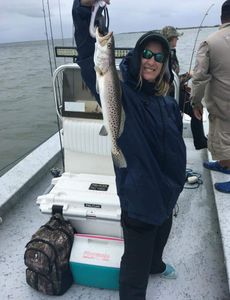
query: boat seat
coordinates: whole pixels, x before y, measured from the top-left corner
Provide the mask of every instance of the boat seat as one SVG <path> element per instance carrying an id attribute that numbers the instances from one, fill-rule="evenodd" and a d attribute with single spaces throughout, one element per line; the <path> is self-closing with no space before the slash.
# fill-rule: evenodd
<path id="1" fill-rule="evenodd" d="M 101 136 L 99 133 L 103 125 L 103 121 L 94 119 L 83 119 L 77 118 L 63 117 L 63 143 L 64 147 L 65 167 L 65 172 L 76 173 L 86 173 L 101 174 L 114 175 L 114 173 L 111 155 L 111 142 L 108 136 Z"/>

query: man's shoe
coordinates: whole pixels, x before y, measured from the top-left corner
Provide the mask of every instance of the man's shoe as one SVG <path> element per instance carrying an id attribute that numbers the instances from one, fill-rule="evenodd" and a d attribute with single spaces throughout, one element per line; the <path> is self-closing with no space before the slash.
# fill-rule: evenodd
<path id="1" fill-rule="evenodd" d="M 217 190 L 224 193 L 230 193 L 230 181 L 226 182 L 222 182 L 216 183 L 214 185 L 216 189 Z"/>
<path id="2" fill-rule="evenodd" d="M 211 170 L 221 172 L 225 174 L 230 174 L 230 169 L 229 169 L 226 167 L 222 167 L 218 161 L 213 162 L 209 162 L 207 161 L 203 163 L 203 166 L 208 169 Z"/>
<path id="3" fill-rule="evenodd" d="M 171 265 L 167 264 L 166 263 L 166 268 L 164 272 L 160 273 L 160 277 L 167 279 L 176 279 L 177 277 L 176 271 L 175 270 Z"/>

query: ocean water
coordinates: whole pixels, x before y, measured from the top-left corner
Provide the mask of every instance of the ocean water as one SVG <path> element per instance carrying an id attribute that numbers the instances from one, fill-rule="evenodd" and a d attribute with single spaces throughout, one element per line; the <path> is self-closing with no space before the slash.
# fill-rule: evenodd
<path id="1" fill-rule="evenodd" d="M 55 67 L 54 60 L 50 65 L 47 45 L 47 41 L 33 41 L 31 42 L 25 42 L 4 44 L 0 44 L 0 147 L 0 176 L 14 165 L 18 161 L 51 136 L 58 130 L 56 113 L 53 95 L 52 80 L 51 74 Z M 178 42 L 177 48 L 177 52 L 181 67 L 181 73 L 188 71 L 190 64 L 198 29 L 185 29 Z M 133 47 L 135 43 L 142 33 L 126 33 L 115 35 L 115 43 L 117 47 Z M 202 40 L 212 32 L 216 31 L 218 28 L 204 28 L 199 33 L 196 48 Z M 64 61 L 63 58 L 56 58 L 57 66 L 71 61 L 71 59 Z M 65 46 L 72 46 L 71 38 L 64 41 Z M 62 41 L 55 40 L 55 46 L 62 46 Z M 193 66 L 194 64 L 196 50 L 194 53 Z"/>

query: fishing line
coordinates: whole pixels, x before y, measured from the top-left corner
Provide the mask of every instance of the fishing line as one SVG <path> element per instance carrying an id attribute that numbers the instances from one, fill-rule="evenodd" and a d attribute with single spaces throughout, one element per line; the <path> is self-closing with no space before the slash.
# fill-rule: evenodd
<path id="1" fill-rule="evenodd" d="M 193 60 L 194 55 L 197 42 L 199 34 L 201 30 L 201 28 L 205 19 L 207 16 L 209 12 L 214 5 L 214 2 L 207 10 L 201 22 L 197 32 L 196 38 L 195 40 L 193 49 L 191 59 L 190 61 L 189 72 L 190 73 Z"/>
<path id="2" fill-rule="evenodd" d="M 60 0 L 58 0 L 59 12 L 60 27 L 61 32 L 62 44 L 64 48 L 64 38 L 63 31 L 62 20 L 61 9 Z M 64 63 L 66 63 L 66 59 L 64 56 Z"/>
<path id="3" fill-rule="evenodd" d="M 190 61 L 189 69 L 188 74 L 190 74 L 193 60 L 194 55 L 199 34 L 204 21 L 212 7 L 214 6 L 214 3 L 210 5 L 210 6 L 205 13 L 205 14 L 198 28 L 198 29 L 195 40 L 194 44 Z M 191 100 L 185 101 L 186 97 L 186 92 L 184 92 L 183 107 L 183 115 L 184 113 L 185 109 L 185 105 L 187 102 L 191 102 L 189 101 Z M 190 93 L 190 88 L 188 86 L 188 80 L 184 85 L 184 89 Z"/>
<path id="4" fill-rule="evenodd" d="M 47 4 L 48 12 L 49 20 L 50 34 L 52 46 L 53 54 L 53 56 L 55 68 L 57 68 L 56 57 L 55 53 L 55 49 L 53 35 L 52 27 L 51 16 L 50 11 L 49 0 L 47 0 Z"/>
<path id="5" fill-rule="evenodd" d="M 75 44 L 75 40 L 74 35 L 75 31 L 74 24 L 72 24 L 72 45 L 74 48 Z"/>
<path id="6" fill-rule="evenodd" d="M 43 13 L 44 21 L 45 29 L 46 39 L 48 51 L 49 61 L 50 66 L 51 78 L 53 74 L 52 64 L 51 55 L 51 54 L 49 42 L 48 31 L 46 19 L 46 14 L 44 4 L 44 0 L 42 0 Z"/>
<path id="7" fill-rule="evenodd" d="M 53 76 L 53 69 L 52 64 L 51 53 L 50 49 L 49 40 L 48 29 L 46 21 L 46 15 L 45 11 L 44 0 L 42 0 L 43 11 L 45 27 L 46 36 L 48 51 L 50 67 L 51 75 L 51 79 Z M 49 0 L 47 0 L 47 6 L 49 18 L 49 25 L 51 41 L 52 42 L 53 56 L 55 67 L 56 69 L 57 67 L 55 51 L 53 35 L 51 18 L 49 2 Z M 64 151 L 62 143 L 61 132 L 61 128 L 58 116 L 56 113 L 58 131 L 59 133 L 59 138 L 61 150 L 62 163 L 63 167 L 63 171 L 65 170 L 64 157 Z M 59 94 L 59 98 L 61 94 L 60 91 L 59 83 L 57 87 Z"/>

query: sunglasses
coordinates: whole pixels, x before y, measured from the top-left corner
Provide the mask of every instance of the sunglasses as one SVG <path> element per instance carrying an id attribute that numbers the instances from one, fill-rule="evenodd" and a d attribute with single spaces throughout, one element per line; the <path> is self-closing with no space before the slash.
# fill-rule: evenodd
<path id="1" fill-rule="evenodd" d="M 143 58 L 148 59 L 152 59 L 150 58 L 154 57 L 155 61 L 159 63 L 163 63 L 165 59 L 165 54 L 160 52 L 159 53 L 155 53 L 150 50 L 146 49 L 144 49 L 142 55 Z"/>

